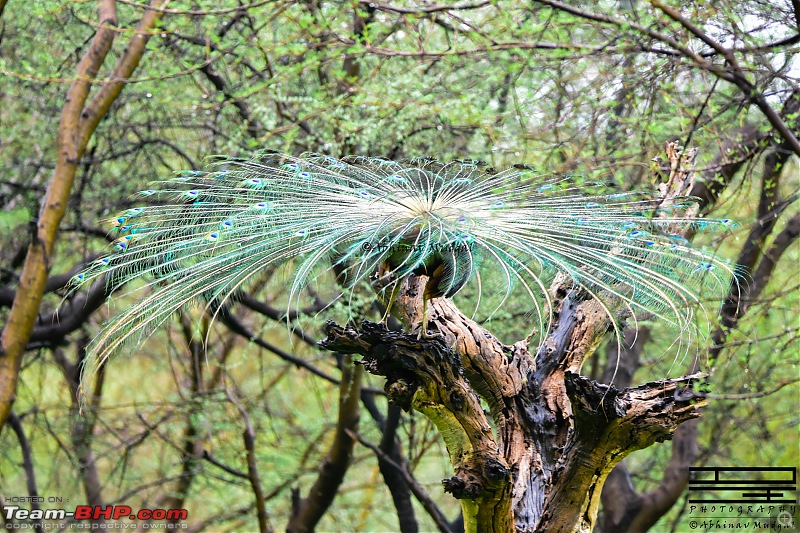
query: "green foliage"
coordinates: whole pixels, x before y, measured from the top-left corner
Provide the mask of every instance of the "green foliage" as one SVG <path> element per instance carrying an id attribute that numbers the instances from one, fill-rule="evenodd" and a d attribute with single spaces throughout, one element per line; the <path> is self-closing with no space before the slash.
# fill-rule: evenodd
<path id="1" fill-rule="evenodd" d="M 626 190 L 653 190 L 650 161 L 672 139 L 701 149 L 697 165 L 708 184 L 718 180 L 719 152 L 744 157 L 724 144 L 748 126 L 777 138 L 774 129 L 737 89 L 636 28 L 648 28 L 676 38 L 719 68 L 727 63 L 649 3 L 571 2 L 573 7 L 621 21 L 607 26 L 534 2 L 504 1 L 475 8 L 412 14 L 338 2 L 268 3 L 239 13 L 236 0 L 170 2 L 170 10 L 211 11 L 206 14 L 166 13 L 137 70 L 88 144 L 52 261 L 52 274 L 74 273 L 84 260 L 108 250 L 99 221 L 140 203 L 131 195 L 178 169 L 204 169 L 207 155 L 245 156 L 257 150 L 348 156 L 475 158 L 499 169 L 523 162 L 553 173 L 579 173 L 593 180 L 609 180 Z M 135 355 L 125 354 L 107 366 L 100 404 L 87 407 L 94 423 L 93 464 L 81 455 L 75 399 L 73 376 L 58 361 L 77 362 L 110 313 L 104 308 L 54 344 L 34 344 L 24 363 L 16 406 L 31 443 L 40 492 L 85 504 L 89 466 L 98 466 L 106 502 L 131 493 L 125 503 L 143 507 L 174 490 L 188 458 L 183 450 L 189 427 L 213 457 L 239 471 L 246 471 L 240 415 L 221 391 L 236 389 L 257 430 L 257 456 L 265 489 L 277 494 L 266 502 L 276 529 L 284 527 L 290 508 L 289 488 L 296 486 L 305 494 L 326 451 L 337 412 L 337 387 L 296 369 L 256 343 L 264 339 L 337 377 L 335 361 L 299 340 L 286 344 L 286 328 L 252 311 L 238 310 L 253 342 L 213 325 L 206 350 L 194 366 L 178 319 L 149 338 Z M 14 289 L 32 225 L 57 157 L 56 132 L 64 96 L 95 30 L 96 2 L 41 0 L 27 3 L 8 2 L 0 20 L 0 151 L 4 172 L 0 180 L 0 286 Z M 710 382 L 713 395 L 730 395 L 769 391 L 797 377 L 798 291 L 795 266 L 800 259 L 796 244 L 780 258 L 771 280 L 727 340 Z M 797 45 L 761 48 L 796 34 L 795 14 L 789 2 L 746 1 L 734 4 L 702 1 L 674 6 L 720 42 L 737 47 L 740 66 L 777 112 L 799 82 Z M 766 398 L 715 401 L 701 426 L 702 462 L 721 465 L 800 464 L 797 447 L 797 386 L 788 385 Z M 187 503 L 193 525 L 209 519 L 208 530 L 253 530 L 252 494 L 246 481 L 200 458 Z M 364 531 L 397 529 L 397 520 L 370 451 L 359 446 L 353 468 L 321 530 L 345 523 Z M 748 159 L 710 217 L 736 219 L 741 226 L 722 233 L 698 235 L 695 245 L 735 259 L 755 221 L 764 156 Z M 398 434 L 414 474 L 451 519 L 457 507 L 437 483 L 451 474 L 434 430 L 419 416 L 404 417 Z M 293 324 L 316 340 L 325 318 L 377 317 L 369 291 L 357 292 L 351 306 L 338 303 L 320 315 L 316 296 L 329 303 L 339 293 L 324 276 L 303 290 L 301 306 L 310 310 Z M 701 356 L 709 346 L 698 341 L 683 359 L 665 354 L 676 335 L 656 325 L 639 380 L 681 374 L 695 353 Z M 491 330 L 511 342 L 530 332 L 534 315 L 528 298 L 514 296 L 491 316 Z M 0 485 L 3 497 L 25 495 L 26 483 L 16 436 L 6 428 L 0 435 Z M 108 77 L 144 11 L 141 6 L 117 2 L 119 34 L 91 92 L 90 99 Z M 251 286 L 252 297 L 284 310 L 291 290 L 277 272 L 269 283 Z M 646 473 L 661 471 L 670 453 L 664 445 L 630 458 L 631 468 Z M 797 159 L 786 164 L 779 187 L 782 198 L 792 198 L 800 187 Z M 360 432 L 371 443 L 381 439 L 374 424 L 363 414 Z M 63 291 L 46 294 L 42 317 L 62 302 Z M 114 311 L 136 306 L 135 296 L 114 294 Z M 796 211 L 788 210 L 762 248 L 766 249 Z M 478 291 L 469 285 L 459 295 L 469 311 Z M 361 37 L 352 33 L 356 9 L 367 23 Z M 639 475 L 636 488 L 652 488 L 660 476 Z M 421 530 L 436 528 L 415 502 Z M 197 368 L 206 381 L 197 391 L 191 387 Z M 345 59 L 354 60 L 358 75 L 346 75 Z M 718 301 L 704 301 L 712 319 Z M 396 5 L 411 9 L 424 3 L 400 2 Z M 657 527 L 673 525 L 670 515 Z"/>

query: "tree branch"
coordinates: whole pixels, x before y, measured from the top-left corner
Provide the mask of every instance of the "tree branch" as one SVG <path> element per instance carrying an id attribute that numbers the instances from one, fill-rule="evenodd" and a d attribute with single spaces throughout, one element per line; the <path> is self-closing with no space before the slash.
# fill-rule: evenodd
<path id="1" fill-rule="evenodd" d="M 361 444 L 374 452 L 380 462 L 393 469 L 393 471 L 399 474 L 431 517 L 441 533 L 452 533 L 449 524 L 440 510 L 429 496 L 419 485 L 408 470 L 405 465 L 396 461 L 396 458 L 391 457 L 380 447 L 370 443 L 357 434 L 350 432 L 351 436 L 357 439 Z M 407 527 L 403 528 L 404 518 L 398 515 L 402 532 L 412 531 L 416 531 L 416 528 L 412 530 Z M 399 515 L 402 509 L 398 508 Z"/>
<path id="2" fill-rule="evenodd" d="M 80 145 L 85 147 L 100 121 L 106 114 L 139 64 L 148 42 L 152 36 L 152 31 L 163 14 L 160 9 L 167 6 L 171 0 L 152 0 L 148 9 L 141 18 L 133 35 L 111 74 L 109 81 L 103 85 L 81 114 L 81 121 L 78 131 L 78 141 Z"/>
<path id="3" fill-rule="evenodd" d="M 81 111 L 88 95 L 91 84 L 110 49 L 116 33 L 112 27 L 118 23 L 115 0 L 101 0 L 98 11 L 99 27 L 90 45 L 77 67 L 77 78 L 69 89 L 62 112 L 57 141 L 58 151 L 56 167 L 46 192 L 39 215 L 36 234 L 28 250 L 20 278 L 19 287 L 3 330 L 0 351 L 0 428 L 5 423 L 15 398 L 18 375 L 21 360 L 38 314 L 51 264 L 52 252 L 60 223 L 64 215 L 79 160 L 85 149 L 85 142 L 78 142 L 81 127 Z"/>
<path id="4" fill-rule="evenodd" d="M 248 469 L 248 477 L 253 491 L 260 533 L 271 533 L 273 530 L 269 523 L 269 518 L 266 510 L 264 494 L 258 470 L 256 457 L 255 446 L 256 434 L 252 426 L 249 415 L 246 410 L 236 399 L 229 389 L 226 386 L 225 393 L 228 399 L 237 409 L 240 413 L 244 422 L 245 426 L 242 436 L 246 452 Z"/>
<path id="5" fill-rule="evenodd" d="M 697 66 L 737 86 L 747 99 L 758 107 L 779 134 L 787 143 L 795 154 L 800 155 L 800 142 L 774 109 L 769 104 L 766 99 L 747 78 L 739 67 L 733 51 L 726 49 L 708 36 L 677 11 L 657 0 L 650 0 L 651 4 L 663 12 L 724 56 L 728 61 L 730 68 L 721 67 L 710 62 L 702 55 L 681 44 L 673 37 L 630 21 L 616 18 L 596 12 L 589 12 L 556 0 L 536 0 L 537 2 L 581 18 L 612 25 L 618 28 L 631 28 L 638 32 L 648 36 L 668 45 L 685 57 L 692 60 Z"/>
<path id="6" fill-rule="evenodd" d="M 31 510 L 38 510 L 41 508 L 39 504 L 39 497 L 33 460 L 30 444 L 25 434 L 20 417 L 12 411 L 9 417 L 9 425 L 16 435 L 19 444 L 22 457 L 22 466 L 25 473 L 27 489 L 30 500 Z M 43 525 L 42 519 L 32 521 L 35 531 L 42 531 Z"/>
<path id="7" fill-rule="evenodd" d="M 651 4 L 659 9 L 668 16 L 680 24 L 691 33 L 714 49 L 726 59 L 731 69 L 730 78 L 724 76 L 716 69 L 710 71 L 716 75 L 736 85 L 748 99 L 759 108 L 788 146 L 796 155 L 800 156 L 800 141 L 768 102 L 764 96 L 747 78 L 740 67 L 733 51 L 726 48 L 712 39 L 704 32 L 690 21 L 684 17 L 675 9 L 664 4 L 659 0 L 650 0 Z"/>
<path id="8" fill-rule="evenodd" d="M 307 497 L 294 502 L 292 513 L 287 528 L 288 533 L 302 533 L 313 531 L 321 518 L 332 503 L 350 465 L 356 440 L 351 433 L 357 431 L 360 414 L 360 389 L 363 370 L 361 366 L 353 366 L 351 357 L 347 356 L 343 360 L 339 400 L 339 414 L 332 444 L 324 461 L 320 468 L 318 477 L 310 489 Z"/>

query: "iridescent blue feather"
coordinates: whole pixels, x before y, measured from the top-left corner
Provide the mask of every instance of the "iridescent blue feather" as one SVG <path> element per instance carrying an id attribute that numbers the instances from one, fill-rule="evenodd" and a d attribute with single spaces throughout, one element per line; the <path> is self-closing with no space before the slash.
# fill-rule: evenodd
<path id="1" fill-rule="evenodd" d="M 609 305 L 625 305 L 634 313 L 649 313 L 674 324 L 683 335 L 690 335 L 703 290 L 723 294 L 733 274 L 728 264 L 707 250 L 693 248 L 681 235 L 689 228 L 731 227 L 731 220 L 685 220 L 680 214 L 694 204 L 686 197 L 666 202 L 633 192 L 609 192 L 604 184 L 588 183 L 574 177 L 543 178 L 524 168 L 497 172 L 471 160 L 444 164 L 427 158 L 401 163 L 378 158 L 355 157 L 342 160 L 311 154 L 298 157 L 267 153 L 250 159 L 220 159 L 206 172 L 186 171 L 139 194 L 150 203 L 124 211 L 108 221 L 116 236 L 111 252 L 72 280 L 76 288 L 104 275 L 112 289 L 142 277 L 150 290 L 109 323 L 93 343 L 92 351 L 101 362 L 128 340 L 138 342 L 182 307 L 199 300 L 213 310 L 268 267 L 291 263 L 290 307 L 296 306 L 301 289 L 310 281 L 337 265 L 345 278 L 345 296 L 382 269 L 397 283 L 409 274 L 441 265 L 435 296 L 454 296 L 472 279 L 481 287 L 499 287 L 498 308 L 516 293 L 529 298 L 538 315 L 537 326 L 545 329 L 549 320 L 548 287 L 558 273 Z"/>

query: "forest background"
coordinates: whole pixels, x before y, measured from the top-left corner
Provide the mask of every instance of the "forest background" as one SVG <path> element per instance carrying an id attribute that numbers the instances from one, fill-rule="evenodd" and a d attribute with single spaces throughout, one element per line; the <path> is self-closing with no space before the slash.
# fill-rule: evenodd
<path id="1" fill-rule="evenodd" d="M 326 318 L 342 317 L 341 308 L 319 316 L 331 287 L 312 287 L 290 343 L 281 313 L 287 286 L 272 279 L 240 298 L 230 322 L 210 324 L 189 308 L 133 352 L 121 354 L 103 366 L 80 416 L 78 377 L 87 345 L 105 320 L 127 303 L 121 296 L 108 308 L 103 285 L 73 296 L 59 310 L 67 281 L 114 238 L 97 222 L 135 204 L 130 195 L 181 169 L 202 169 L 209 154 L 246 155 L 262 148 L 292 153 L 481 159 L 498 168 L 525 163 L 545 173 L 564 173 L 611 181 L 622 190 L 654 190 L 666 142 L 698 148 L 696 194 L 705 215 L 737 220 L 729 232 L 695 235 L 695 243 L 713 248 L 748 271 L 741 300 L 703 303 L 718 317 L 690 352 L 711 359 L 710 404 L 700 420 L 684 423 L 672 440 L 631 455 L 608 480 L 596 529 L 612 531 L 622 515 L 636 516 L 655 531 L 688 531 L 687 466 L 797 466 L 800 462 L 800 390 L 798 383 L 800 184 L 800 3 L 796 0 L 692 1 L 470 1 L 460 2 L 254 1 L 0 0 L 0 326 L 0 501 L 29 494 L 69 498 L 69 506 L 119 503 L 134 507 L 187 508 L 191 531 L 282 529 L 302 502 L 344 435 L 352 440 L 352 462 L 341 462 L 342 479 L 320 517 L 319 530 L 440 530 L 458 527 L 459 503 L 443 492 L 440 480 L 452 474 L 441 439 L 427 418 L 386 404 L 381 379 L 368 375 L 353 406 L 361 422 L 342 418 L 339 383 L 351 372 L 341 359 L 315 347 Z M 647 321 L 616 380 L 620 387 L 681 374 L 693 363 L 666 353 L 669 329 Z M 511 301 L 491 322 L 492 331 L 509 344 L 530 330 L 525 303 Z M 590 360 L 583 374 L 609 383 L 616 358 L 613 343 Z M 380 316 L 367 289 L 357 304 L 365 318 Z M 200 340 L 212 328 L 208 347 Z"/>

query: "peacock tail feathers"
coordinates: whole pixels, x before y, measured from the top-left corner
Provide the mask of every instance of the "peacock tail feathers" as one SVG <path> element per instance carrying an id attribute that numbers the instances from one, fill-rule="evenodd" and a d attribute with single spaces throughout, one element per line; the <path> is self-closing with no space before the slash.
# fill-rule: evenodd
<path id="1" fill-rule="evenodd" d="M 478 303 L 484 290 L 495 290 L 494 309 L 500 309 L 514 294 L 529 296 L 541 331 L 546 331 L 550 306 L 548 288 L 558 274 L 607 304 L 627 306 L 633 314 L 649 313 L 674 325 L 684 336 L 693 334 L 695 309 L 702 309 L 700 297 L 706 291 L 724 295 L 734 274 L 730 265 L 707 250 L 694 248 L 681 235 L 688 229 L 731 228 L 731 220 L 683 219 L 681 214 L 694 205 L 689 197 L 663 201 L 638 192 L 609 192 L 607 185 L 570 176 L 543 177 L 521 166 L 499 172 L 475 161 L 440 162 L 422 158 L 401 163 L 379 158 L 355 157 L 340 160 L 311 153 L 298 157 L 279 154 L 260 154 L 250 159 L 218 158 L 207 171 L 185 171 L 138 194 L 148 204 L 126 210 L 106 222 L 115 236 L 111 252 L 71 280 L 74 289 L 104 276 L 110 290 L 142 277 L 150 290 L 106 326 L 93 343 L 92 352 L 102 362 L 125 342 L 139 342 L 179 309 L 198 300 L 215 314 L 236 292 L 269 266 L 287 265 L 291 273 L 288 308 L 296 307 L 301 291 L 311 281 L 335 267 L 345 288 L 342 298 L 349 299 L 357 287 L 380 271 L 387 291 L 411 273 L 428 273 L 437 267 L 438 281 L 430 296 L 455 296 L 468 282 L 476 283 Z"/>

